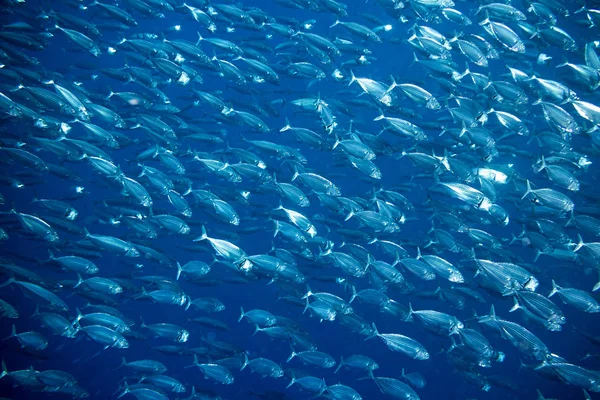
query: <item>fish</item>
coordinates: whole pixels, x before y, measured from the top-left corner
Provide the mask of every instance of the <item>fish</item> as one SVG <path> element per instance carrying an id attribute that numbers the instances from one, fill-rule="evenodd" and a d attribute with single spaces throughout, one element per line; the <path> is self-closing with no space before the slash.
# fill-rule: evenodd
<path id="1" fill-rule="evenodd" d="M 5 282 L 0 286 L 6 286 L 12 284 L 17 285 L 36 296 L 45 303 L 51 308 L 57 309 L 61 311 L 68 311 L 69 307 L 64 300 L 52 292 L 45 288 L 40 286 L 33 283 L 22 281 L 15 280 L 15 278 L 11 277 Z"/>
<path id="2" fill-rule="evenodd" d="M 26 332 L 17 333 L 15 325 L 13 324 L 11 334 L 6 338 L 4 340 L 15 338 L 18 340 L 22 348 L 29 349 L 33 351 L 40 351 L 46 349 L 48 345 L 48 340 L 44 336 L 37 332 L 32 331 Z"/>
<path id="3" fill-rule="evenodd" d="M 296 357 L 306 364 L 314 365 L 323 368 L 331 368 L 336 365 L 336 361 L 329 355 L 325 353 L 318 351 L 305 351 L 297 353 L 293 350 L 290 355 L 286 361 L 289 362 Z"/>
<path id="4" fill-rule="evenodd" d="M 411 338 L 400 334 L 380 334 L 375 326 L 373 324 L 373 333 L 372 337 L 379 337 L 387 345 L 390 350 L 404 353 L 414 359 L 421 360 L 425 360 L 429 359 L 429 354 L 422 344 Z M 369 372 L 373 372 L 370 369 Z"/>
<path id="5" fill-rule="evenodd" d="M 214 363 L 199 363 L 196 355 L 194 355 L 194 362 L 192 366 L 193 367 L 195 366 L 199 368 L 202 373 L 207 379 L 211 379 L 221 384 L 225 385 L 229 385 L 234 383 L 234 377 L 232 373 L 225 367 L 221 365 Z"/>

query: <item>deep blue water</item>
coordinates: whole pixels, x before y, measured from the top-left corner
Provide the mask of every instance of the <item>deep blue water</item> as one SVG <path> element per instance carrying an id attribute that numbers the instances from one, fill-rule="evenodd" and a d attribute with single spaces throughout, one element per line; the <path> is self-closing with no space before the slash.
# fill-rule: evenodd
<path id="1" fill-rule="evenodd" d="M 254 327 L 245 321 L 238 323 L 240 305 L 246 310 L 258 308 L 297 321 L 313 338 L 319 349 L 338 359 L 357 353 L 369 355 L 381 365 L 374 375 L 400 378 L 401 369 L 425 375 L 428 385 L 416 391 L 422 399 L 534 399 L 538 388 L 547 398 L 582 399 L 582 389 L 545 379 L 528 368 L 519 370 L 520 353 L 491 331 L 483 332 L 495 348 L 506 353 L 506 360 L 478 372 L 508 380 L 513 389 L 492 385 L 490 392 L 483 392 L 456 373 L 444 355 L 451 343 L 448 338 L 432 335 L 417 324 L 406 323 L 358 301 L 351 303 L 357 314 L 376 324 L 381 333 L 402 333 L 424 344 L 432 358 L 420 362 L 390 351 L 379 339 L 367 340 L 336 322 L 321 322 L 277 297 L 292 295 L 283 286 L 265 279 L 235 284 L 224 281 L 232 274 L 221 264 L 214 265 L 210 277 L 223 280 L 213 287 L 178 281 L 189 297 L 218 297 L 227 307 L 225 311 L 211 315 L 230 325 L 230 332 L 213 331 L 185 320 L 203 313 L 131 298 L 144 284 L 134 276 L 159 275 L 174 278 L 176 271 L 149 259 L 125 258 L 106 253 L 93 260 L 100 269 L 99 276 L 127 279 L 131 285 L 117 301 L 119 310 L 137 324 L 166 322 L 183 325 L 191 332 L 188 347 L 204 346 L 203 338 L 212 336 L 245 350 L 251 358 L 266 357 L 288 368 L 301 368 L 331 385 L 339 382 L 351 386 L 366 399 L 385 399 L 372 380 L 358 380 L 363 374 L 343 369 L 339 372 L 302 365 L 299 360 L 285 362 L 291 351 L 289 343 L 270 339 L 264 334 L 253 335 Z M 182 87 L 172 83 L 160 88 L 180 109 L 189 104 L 189 88 L 218 93 L 237 109 L 252 101 L 262 105 L 281 99 L 284 103 L 279 116 L 260 116 L 272 130 L 268 134 L 255 133 L 244 127 L 207 121 L 218 112 L 202 104 L 181 113 L 184 119 L 205 129 L 224 129 L 230 146 L 247 148 L 240 135 L 252 140 L 268 140 L 299 149 L 307 159 L 310 171 L 331 177 L 344 196 L 370 198 L 372 188 L 399 188 L 416 205 L 426 201 L 431 178 L 411 180 L 421 172 L 405 158 L 378 156 L 375 162 L 384 176 L 381 181 L 368 180 L 356 169 L 333 162 L 332 153 L 297 142 L 289 132 L 278 133 L 287 116 L 293 126 L 309 128 L 326 136 L 316 116 L 297 113 L 289 101 L 305 97 L 353 99 L 362 92 L 356 84 L 348 88 L 332 80 L 331 72 L 355 56 L 345 54 L 330 65 L 319 65 L 329 77 L 307 89 L 308 79 L 293 79 L 281 73 L 281 85 L 248 84 L 259 91 L 252 97 L 239 93 L 221 78 L 199 69 L 205 82 Z M 170 398 L 188 398 L 192 385 L 201 390 L 213 391 L 225 399 L 252 398 L 252 393 L 270 393 L 276 398 L 302 399 L 310 396 L 294 387 L 285 389 L 289 379 L 261 378 L 246 371 L 233 370 L 236 382 L 228 387 L 204 379 L 197 368 L 184 368 L 192 363 L 192 355 L 164 355 L 149 346 L 170 344 L 162 339 L 129 340 L 130 349 L 104 349 L 80 333 L 74 340 L 53 335 L 32 318 L 36 304 L 13 285 L 0 289 L 1 297 L 19 310 L 19 320 L 1 319 L 0 337 L 9 336 L 13 322 L 19 331 L 38 330 L 51 341 L 43 359 L 21 354 L 15 338 L 3 342 L 2 358 L 10 371 L 32 367 L 37 370 L 58 369 L 72 373 L 93 398 L 113 398 L 127 370 L 117 368 L 122 360 L 155 359 L 169 368 L 167 373 L 185 384 L 188 392 Z M 139 86 L 110 79 L 98 70 L 122 67 L 127 57 L 115 44 L 124 37 L 143 32 L 164 33 L 168 38 L 196 41 L 198 29 L 203 36 L 225 38 L 244 48 L 247 38 L 274 47 L 286 39 L 276 36 L 267 39 L 265 30 L 252 31 L 237 26 L 234 32 L 226 32 L 227 22 L 217 23 L 219 29 L 213 36 L 185 14 L 165 11 L 165 19 L 149 19 L 131 10 L 139 25 L 123 33 L 104 29 L 98 42 L 104 54 L 97 58 L 78 50 L 56 30 L 43 51 L 26 53 L 39 59 L 38 73 L 48 78 L 60 72 L 59 82 L 81 82 L 89 93 L 103 98 L 111 91 L 136 91 Z M 444 302 L 418 295 L 450 284 L 439 279 L 428 282 L 411 280 L 417 287 L 415 294 L 387 293 L 392 299 L 416 309 L 432 309 L 455 315 L 470 326 L 477 326 L 473 311 L 483 316 L 493 303 L 500 317 L 523 324 L 547 344 L 550 350 L 573 363 L 593 370 L 598 368 L 597 360 L 579 360 L 588 353 L 595 354 L 599 351 L 579 334 L 600 335 L 597 316 L 575 310 L 553 297 L 568 319 L 561 332 L 550 332 L 524 318 L 520 312 L 508 314 L 513 301 L 483 292 L 485 305 L 470 300 L 461 311 Z M 274 243 L 285 248 L 285 242 L 273 238 L 273 223 L 266 220 L 265 211 L 277 206 L 279 197 L 261 192 L 246 178 L 237 188 L 251 191 L 250 204 L 233 203 L 242 220 L 239 228 L 215 220 L 206 209 L 195 208 L 189 223 L 193 232 L 186 236 L 164 234 L 148 243 L 155 249 L 182 264 L 195 259 L 211 263 L 214 251 L 205 243 L 199 244 L 197 253 L 181 248 L 200 235 L 203 224 L 211 237 L 223 237 L 227 231 L 248 255 L 267 253 Z M 76 184 L 84 186 L 88 194 L 70 202 L 80 212 L 76 223 L 93 233 L 128 238 L 126 227 L 100 224 L 94 212 L 102 208 L 102 200 L 120 198 L 119 187 L 109 186 L 85 161 L 62 163 L 82 179 L 73 183 L 44 173 L 20 190 L 4 185 L 5 212 L 14 204 L 17 211 L 43 216 L 44 210 L 31 203 L 31 198 L 65 198 Z M 377 2 L 347 1 L 348 16 L 340 19 L 374 26 L 360 14 L 370 14 L 394 26 L 390 32 L 382 32 L 383 43 L 365 43 L 372 51 L 371 64 L 351 68 L 357 77 L 367 77 L 389 84 L 391 74 L 398 81 L 419 84 L 440 99 L 447 95 L 426 74 L 422 65 L 411 65 L 413 48 L 404 41 L 415 18 L 404 24 L 393 20 Z M 2 242 L 2 258 L 49 278 L 66 282 L 59 295 L 70 305 L 72 319 L 76 307 L 84 307 L 87 301 L 69 290 L 77 276 L 43 265 L 50 244 L 7 230 L 11 239 Z M 598 275 L 592 268 L 542 256 L 535 264 L 540 285 L 539 293 L 548 294 L 552 277 L 565 286 L 590 291 Z M 503 248 L 526 264 L 533 263 L 534 249 L 507 244 L 512 235 L 519 235 L 524 211 L 514 206 L 517 193 L 512 187 L 499 190 L 499 203 L 511 214 L 508 227 L 475 225 L 503 240 Z M 313 32 L 327 37 L 352 37 L 342 27 L 328 28 L 336 19 L 332 13 L 287 8 L 272 2 L 247 0 L 242 5 L 258 7 L 273 17 L 288 16 L 300 22 L 315 19 Z M 568 193 L 577 206 L 597 207 L 597 158 L 587 137 L 574 137 L 572 147 L 589 155 L 593 165 L 578 177 L 583 184 L 579 193 Z M 350 295 L 341 285 L 314 278 L 344 275 L 332 266 L 297 258 L 312 290 L 335 293 L 347 300 Z M 514 163 L 514 170 L 544 188 L 549 181 L 530 169 L 536 155 L 549 153 L 535 142 L 520 137 L 510 143 L 531 153 L 532 158 L 512 158 L 504 152 L 495 163 Z M 416 220 L 409 220 L 393 238 L 416 257 L 416 244 L 425 245 L 431 224 L 426 211 L 417 208 Z M 378 109 L 352 106 L 353 118 L 338 112 L 336 133 L 342 135 L 351 120 L 359 130 L 377 134 L 383 125 L 374 121 Z M 555 65 L 566 56 L 572 63 L 584 63 L 581 50 L 573 54 L 551 47 L 542 50 L 554 58 L 548 66 L 534 64 L 535 74 L 546 79 L 563 79 Z M 180 147 L 180 157 L 198 188 L 204 185 L 236 190 L 236 185 L 216 179 L 184 154 L 186 143 Z M 133 159 L 151 144 L 139 143 L 118 150 L 106 149 L 127 176 L 135 178 L 140 172 Z M 450 38 L 454 30 L 482 34 L 483 30 L 476 22 L 474 2 L 457 2 L 456 8 L 472 18 L 475 24 L 463 28 L 447 21 L 434 27 Z M 527 56 L 519 55 L 513 59 L 490 60 L 489 69 L 471 66 L 472 70 L 507 81 L 505 62 L 519 68 Z M 562 17 L 557 22 L 581 45 L 598 38 L 598 28 L 588 29 Z M 57 398 L 65 395 L 25 391 L 5 379 L 0 380 L 0 395 L 11 398 Z M 447 111 L 431 111 L 399 97 L 398 102 L 423 116 L 414 123 L 441 120 L 454 127 Z M 7 137 L 17 137 L 26 142 L 30 127 L 8 118 L 1 125 Z M 531 106 L 524 118 L 531 131 L 547 129 L 539 106 Z M 279 161 L 264 154 L 270 169 L 283 182 L 288 182 L 293 172 Z M 83 17 L 92 13 L 77 9 L 77 3 L 39 4 L 43 9 L 68 12 Z M 438 130 L 428 130 L 427 152 L 443 154 L 444 144 Z M 328 214 L 315 195 L 310 195 L 311 207 L 303 209 L 284 204 L 310 217 L 318 213 Z M 154 213 L 173 211 L 167 200 L 153 194 Z M 28 19 L 39 13 L 38 4 L 31 2 L 18 7 Z M 464 255 L 441 251 L 436 254 L 460 266 Z M 4 176 L 19 176 L 23 169 L 15 165 L 2 165 Z M 356 242 L 369 248 L 375 258 L 393 262 L 391 258 L 363 241 Z M 222 147 L 188 142 L 197 151 L 215 152 Z M 389 139 L 399 150 L 413 145 L 390 135 Z M 327 238 L 339 245 L 344 241 L 333 226 Z M 577 90 L 583 100 L 597 102 L 598 94 Z M 455 51 L 451 53 L 461 73 L 466 59 Z M 357 289 L 371 287 L 367 279 L 350 279 Z M 51 152 L 38 152 L 46 162 L 60 162 Z M 19 20 L 19 13 L 2 15 L 2 23 Z M 502 131 L 491 114 L 489 125 L 499 137 Z M 72 122 L 72 136 L 83 135 L 82 127 Z M 140 132 L 121 130 L 135 139 L 148 138 Z M 361 229 L 355 220 L 342 223 L 344 228 Z M 70 243 L 84 238 L 59 232 Z M 318 221 L 319 234 L 325 236 L 328 228 Z M 212 47 L 202 42 L 201 48 L 212 57 Z M 104 52 L 108 45 L 118 48 L 113 56 Z M 457 240 L 470 243 L 464 234 L 454 233 Z M 258 231 L 243 233 L 243 227 L 259 227 Z M 130 113 L 115 101 L 116 112 Z M 472 281 L 472 271 L 464 269 L 466 280 Z M 79 63 L 91 64 L 90 70 L 76 67 Z M 577 231 L 573 228 L 568 235 L 576 242 Z M 265 55 L 274 63 L 282 57 Z M 297 290 L 304 293 L 306 285 L 296 285 Z M 180 33 L 169 30 L 180 23 Z M 148 164 L 160 168 L 160 163 L 151 160 Z M 318 255 L 318 245 L 309 246 Z M 317 66 L 319 61 L 307 56 Z"/>

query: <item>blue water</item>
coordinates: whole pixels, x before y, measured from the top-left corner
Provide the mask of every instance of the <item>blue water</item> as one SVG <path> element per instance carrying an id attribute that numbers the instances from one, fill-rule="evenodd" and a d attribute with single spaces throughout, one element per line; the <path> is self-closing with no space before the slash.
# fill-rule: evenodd
<path id="1" fill-rule="evenodd" d="M 339 373 L 302 365 L 299 360 L 285 362 L 291 351 L 289 343 L 273 340 L 260 333 L 253 337 L 254 327 L 245 321 L 238 323 L 240 305 L 246 310 L 260 308 L 297 321 L 312 336 L 319 349 L 338 359 L 357 353 L 368 355 L 380 363 L 375 375 L 400 378 L 401 369 L 423 374 L 429 384 L 417 392 L 422 399 L 534 399 L 538 388 L 548 398 L 583 399 L 581 389 L 541 377 L 528 368 L 518 371 L 520 352 L 489 331 L 484 333 L 496 350 L 506 352 L 506 360 L 477 372 L 509 380 L 514 390 L 495 385 L 486 394 L 464 380 L 446 360 L 444 352 L 450 345 L 450 339 L 429 334 L 417 324 L 405 323 L 356 300 L 352 305 L 356 313 L 375 324 L 381 333 L 401 333 L 420 341 L 432 355 L 428 361 L 417 361 L 391 351 L 378 339 L 367 341 L 336 322 L 321 322 L 278 298 L 289 294 L 265 280 L 240 284 L 222 282 L 215 286 L 198 286 L 181 279 L 181 288 L 191 297 L 218 297 L 227 307 L 224 312 L 212 315 L 231 326 L 230 332 L 213 331 L 185 320 L 202 313 L 130 298 L 144 283 L 135 280 L 118 301 L 118 309 L 138 324 L 166 322 L 183 325 L 191 332 L 188 347 L 204 346 L 202 338 L 211 336 L 244 349 L 251 358 L 266 357 L 287 368 L 302 368 L 313 375 L 323 377 L 329 385 L 341 383 L 351 386 L 366 399 L 385 399 L 372 380 L 358 380 L 363 374 L 343 369 Z M 94 399 L 114 398 L 122 378 L 128 374 L 124 369 L 117 369 L 123 356 L 129 361 L 148 358 L 163 362 L 169 374 L 185 384 L 188 392 L 170 398 L 188 398 L 192 384 L 198 390 L 213 391 L 225 399 L 250 399 L 253 393 L 272 395 L 274 399 L 303 399 L 309 396 L 295 388 L 285 389 L 289 379 L 261 378 L 247 370 L 234 372 L 235 383 L 226 387 L 204 379 L 197 368 L 184 368 L 192 363 L 192 356 L 165 355 L 149 347 L 171 343 L 149 337 L 145 340 L 129 339 L 130 349 L 104 349 L 80 333 L 75 340 L 54 336 L 29 317 L 35 311 L 35 303 L 13 286 L 1 288 L 2 298 L 16 307 L 22 316 L 17 320 L 1 319 L 0 337 L 9 336 L 13 321 L 19 331 L 38 330 L 51 340 L 44 359 L 21 354 L 15 339 L 4 341 L 1 356 L 10 371 L 32 367 L 37 370 L 56 369 L 71 372 Z M 369 199 L 372 188 L 394 188 L 409 182 L 418 171 L 408 160 L 379 156 L 375 162 L 384 176 L 380 182 L 364 181 L 360 172 L 347 166 L 334 166 L 331 152 L 314 149 L 295 140 L 290 132 L 278 133 L 288 117 L 292 126 L 309 128 L 325 135 L 316 116 L 298 115 L 292 105 L 285 104 L 277 117 L 260 115 L 272 130 L 269 134 L 252 133 L 245 126 L 201 124 L 206 129 L 227 129 L 226 140 L 233 146 L 242 148 L 241 135 L 253 140 L 268 140 L 299 149 L 308 160 L 307 166 L 312 171 L 331 178 L 346 197 L 359 196 Z M 577 311 L 553 298 L 568 318 L 562 332 L 550 332 L 524 319 L 519 312 L 508 314 L 513 301 L 484 294 L 487 304 L 469 301 L 463 310 L 457 310 L 442 301 L 391 292 L 387 295 L 406 306 L 411 301 L 415 309 L 433 309 L 455 315 L 472 327 L 474 311 L 483 316 L 494 303 L 499 317 L 521 323 L 545 342 L 552 352 L 591 370 L 599 368 L 596 360 L 579 361 L 584 355 L 598 350 L 578 333 L 600 334 L 597 316 Z M 242 219 L 240 227 L 257 226 L 261 229 L 248 235 L 210 217 L 204 209 L 194 208 L 189 236 L 162 235 L 149 245 L 183 264 L 194 259 L 211 263 L 213 251 L 207 244 L 200 244 L 198 253 L 181 248 L 200 235 L 200 225 L 205 224 L 210 237 L 221 237 L 224 230 L 240 236 L 235 243 L 250 255 L 269 252 L 273 242 L 273 223 L 265 220 L 264 211 L 278 206 L 277 196 L 257 192 L 255 185 L 246 180 L 238 187 L 252 191 L 250 205 L 234 204 Z M 105 186 L 104 181 L 86 162 L 67 162 L 63 165 L 81 177 L 81 182 L 67 182 L 47 174 L 39 176 L 39 183 L 18 190 L 3 186 L 6 211 L 12 203 L 18 211 L 42 216 L 44 211 L 31 202 L 32 198 L 64 198 L 76 183 L 85 187 L 89 195 L 70 201 L 80 214 L 75 223 L 93 233 L 127 238 L 126 228 L 101 224 L 92 216 L 103 200 L 120 197 L 119 189 Z M 37 57 L 46 78 L 59 71 L 66 81 L 82 81 L 86 90 L 101 97 L 112 91 L 138 91 L 136 84 L 125 85 L 102 74 L 97 69 L 124 66 L 124 52 L 94 58 L 88 53 L 79 51 L 59 32 L 55 32 L 44 51 L 27 53 Z M 352 99 L 361 92 L 356 84 L 349 88 L 330 79 L 333 69 L 353 56 L 343 56 L 333 65 L 320 65 L 329 78 L 307 89 L 307 80 L 289 78 L 281 73 L 281 85 L 249 84 L 258 91 L 254 98 L 236 92 L 222 79 L 204 73 L 204 84 L 193 84 L 199 91 L 220 91 L 225 100 L 264 104 L 281 99 L 286 102 L 305 97 Z M 372 51 L 371 64 L 353 68 L 355 75 L 389 83 L 392 74 L 398 82 L 417 83 L 441 98 L 445 95 L 426 75 L 423 66 L 411 65 L 413 48 L 405 42 L 384 44 L 365 43 Z M 74 282 L 76 278 L 72 273 L 58 272 L 40 261 L 47 259 L 48 244 L 9 231 L 10 239 L 1 244 L 2 257 L 49 278 Z M 537 263 L 541 294 L 548 294 L 552 276 L 564 285 L 590 291 L 597 274 L 584 267 L 543 257 Z M 168 38 L 195 41 L 200 26 L 187 15 L 165 11 L 165 19 L 148 19 L 132 11 L 139 25 L 126 31 L 125 38 L 139 32 L 165 33 Z M 136 275 L 162 275 L 174 278 L 176 272 L 148 259 L 128 259 L 109 254 L 93 260 L 100 269 L 99 276 L 129 279 Z M 315 18 L 313 33 L 331 37 L 351 37 L 342 27 L 328 28 L 335 20 L 334 14 L 290 9 L 271 2 L 246 0 L 243 5 L 259 7 L 270 16 L 290 16 L 301 22 Z M 392 20 L 375 1 L 348 1 L 348 16 L 341 19 L 371 25 L 359 15 L 369 13 L 394 27 L 382 37 L 405 40 L 413 20 L 406 24 Z M 341 285 L 313 279 L 317 276 L 339 276 L 340 271 L 327 265 L 299 260 L 313 290 L 335 293 L 346 299 L 350 296 Z M 413 243 L 425 244 L 431 224 L 425 212 L 418 211 L 418 221 L 408 221 L 393 239 L 406 243 L 411 256 L 417 255 Z M 382 124 L 372 121 L 378 110 L 354 107 L 352 118 L 337 112 L 338 131 L 344 132 L 351 118 L 360 130 L 377 134 Z M 265 30 L 225 32 L 226 23 L 220 22 L 216 37 L 225 38 L 243 47 L 246 37 L 274 47 L 285 39 L 278 36 L 268 39 Z M 582 191 L 571 196 L 578 205 L 594 205 L 598 158 L 591 155 L 592 165 L 581 177 Z M 505 240 L 521 232 L 520 213 L 510 199 L 499 200 L 512 217 L 509 227 L 477 226 Z M 134 177 L 140 172 L 135 162 L 127 162 L 147 147 L 129 146 L 109 153 L 127 176 Z M 4 379 L 0 380 L 0 395 L 16 399 L 58 398 L 65 395 L 29 392 Z M 598 30 L 585 28 L 561 18 L 558 24 L 581 44 L 597 39 Z M 204 174 L 197 187 L 203 183 L 235 189 L 235 185 L 217 180 L 188 157 L 179 157 L 189 171 Z M 184 108 L 191 100 L 184 98 L 190 89 L 172 84 L 161 88 L 177 107 Z M 414 188 L 403 192 L 416 205 L 425 201 L 430 180 L 416 180 Z M 428 121 L 444 118 L 450 124 L 448 112 L 423 109 L 408 100 L 400 100 Z M 71 294 L 67 281 L 60 295 L 70 305 L 72 319 L 76 308 L 87 304 L 83 297 Z M 471 68 L 497 79 L 508 72 L 502 60 L 491 60 L 489 69 Z M 500 161 L 513 162 L 520 175 L 534 179 L 530 160 L 501 157 Z M 532 105 L 527 118 L 530 129 L 546 129 L 540 107 Z M 527 264 L 533 261 L 534 250 L 506 244 L 504 248 Z M 7 119 L 1 126 L 10 136 L 25 137 L 30 129 Z M 189 122 L 217 113 L 203 104 L 185 112 Z M 572 55 L 553 47 L 543 50 L 557 61 L 567 55 L 570 62 L 583 63 L 581 52 Z M 548 66 L 535 65 L 536 73 L 546 79 L 560 79 L 554 62 Z M 123 38 L 123 34 L 104 30 L 99 44 L 102 50 Z M 265 155 L 269 167 L 278 172 L 278 179 L 288 182 L 293 173 Z M 87 15 L 74 4 L 57 2 L 51 5 L 55 11 L 66 11 L 82 17 Z M 436 131 L 427 131 L 430 140 L 426 148 L 440 155 L 444 150 Z M 302 209 L 286 205 L 309 216 L 326 212 L 313 194 L 310 208 Z M 449 285 L 439 279 L 427 283 L 412 281 L 422 292 Z M 153 195 L 155 213 L 173 210 L 165 199 Z M 447 21 L 434 27 L 451 38 L 453 31 L 463 29 Z M 456 7 L 476 21 L 473 2 L 458 2 Z M 19 7 L 30 18 L 39 12 L 35 1 Z M 442 251 L 439 255 L 458 265 L 464 256 Z M 226 268 L 216 263 L 211 273 L 222 279 L 228 275 Z M 196 150 L 209 152 L 217 150 L 218 146 L 191 143 Z M 1 166 L 7 176 L 24 171 L 17 166 Z M 46 162 L 59 162 L 50 152 L 38 153 Z M 483 31 L 476 23 L 464 28 L 464 34 Z M 83 62 L 92 64 L 94 69 L 86 70 L 68 67 Z M 455 51 L 452 55 L 462 71 L 465 59 Z M 2 14 L 2 23 L 18 20 L 18 15 Z M 543 153 L 534 141 L 527 145 L 532 154 Z M 367 280 L 353 280 L 358 290 L 369 287 Z M 375 258 L 393 262 L 371 245 Z M 327 237 L 339 245 L 344 238 L 334 232 Z M 141 132 L 122 130 L 123 134 L 145 139 Z M 74 122 L 72 135 L 82 134 L 82 127 Z M 203 51 L 212 56 L 212 46 L 202 43 Z M 343 228 L 358 228 L 354 220 L 344 223 Z M 83 238 L 58 232 L 72 242 Z M 322 236 L 327 231 L 323 223 L 315 223 Z M 597 94 L 582 94 L 590 102 L 598 99 Z M 177 33 L 168 30 L 179 23 L 183 28 Z M 574 142 L 579 149 L 586 139 L 575 138 Z M 83 77 L 91 73 L 99 76 L 94 81 Z M 498 126 L 491 115 L 490 126 Z M 213 37 L 205 29 L 202 36 Z M 400 139 L 389 137 L 400 146 Z M 576 230 L 569 233 L 576 241 Z M 540 185 L 548 181 L 537 177 Z M 520 60 L 509 62 L 518 67 Z M 286 246 L 275 238 L 277 246 Z M 471 271 L 464 274 L 471 280 Z"/>

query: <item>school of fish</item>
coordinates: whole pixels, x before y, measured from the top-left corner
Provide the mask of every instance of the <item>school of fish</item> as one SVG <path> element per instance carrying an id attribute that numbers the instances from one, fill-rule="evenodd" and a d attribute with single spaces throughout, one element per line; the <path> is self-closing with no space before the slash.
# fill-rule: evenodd
<path id="1" fill-rule="evenodd" d="M 556 386 L 564 398 L 592 399 L 600 390 L 600 303 L 600 202 L 598 158 L 600 146 L 600 3 L 591 1 L 549 0 L 507 2 L 444 0 L 243 0 L 74 0 L 58 1 L 2 0 L 0 22 L 0 310 L 2 357 L 0 394 L 12 398 L 136 398 L 140 400 L 249 398 L 284 399 L 324 397 L 334 399 L 554 398 Z M 250 374 L 261 382 L 233 393 L 226 389 Z M 85 371 L 102 364 L 108 378 L 92 381 Z M 460 395 L 443 386 L 456 380 Z"/>

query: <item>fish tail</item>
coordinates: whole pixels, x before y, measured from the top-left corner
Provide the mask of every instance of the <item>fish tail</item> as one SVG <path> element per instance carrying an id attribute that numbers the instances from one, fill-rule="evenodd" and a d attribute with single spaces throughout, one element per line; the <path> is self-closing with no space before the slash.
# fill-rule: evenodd
<path id="1" fill-rule="evenodd" d="M 529 180 L 526 180 L 526 191 L 522 197 L 521 199 L 523 199 L 529 195 L 532 191 L 531 187 L 530 182 Z"/>
<path id="2" fill-rule="evenodd" d="M 513 312 L 523 307 L 519 304 L 517 297 L 513 297 L 514 303 L 513 307 L 509 310 L 509 312 Z"/>
<path id="3" fill-rule="evenodd" d="M 263 329 L 259 328 L 261 327 L 255 324 L 255 329 L 252 335 L 253 336 L 254 336 Z"/>
<path id="4" fill-rule="evenodd" d="M 79 274 L 77 274 L 78 278 L 77 282 L 76 283 L 73 287 L 74 288 L 76 288 L 80 286 L 83 282 L 82 276 Z"/>
<path id="5" fill-rule="evenodd" d="M 409 311 L 407 317 L 405 318 L 405 322 L 412 322 L 412 316 L 414 313 L 414 311 L 412 307 L 412 303 L 409 302 Z"/>
<path id="6" fill-rule="evenodd" d="M 201 236 L 196 239 L 193 240 L 195 241 L 199 241 L 206 240 L 208 238 L 206 230 L 204 224 L 202 227 L 202 232 Z"/>
<path id="7" fill-rule="evenodd" d="M 12 277 L 10 278 L 5 282 L 1 284 L 0 283 L 0 288 L 8 285 L 17 281 L 13 278 L 15 277 Z"/>
<path id="8" fill-rule="evenodd" d="M 334 374 L 338 372 L 340 370 L 344 363 L 344 360 L 343 355 L 340 359 L 340 361 L 334 372 Z"/>
<path id="9" fill-rule="evenodd" d="M 352 293 L 351 297 L 348 303 L 350 303 L 349 304 L 353 302 L 357 295 L 356 289 L 355 289 L 354 285 L 350 285 Z"/>
<path id="10" fill-rule="evenodd" d="M 279 132 L 283 132 L 291 129 L 291 126 L 289 121 L 287 117 L 286 118 L 285 126 L 280 129 Z"/>
<path id="11" fill-rule="evenodd" d="M 378 110 L 380 111 L 380 115 L 373 119 L 373 121 L 378 121 L 386 118 L 382 110 Z"/>
<path id="12" fill-rule="evenodd" d="M 2 370 L 0 374 L 0 379 L 7 375 L 8 375 L 8 370 L 4 361 L 3 359 L 1 363 Z"/>
<path id="13" fill-rule="evenodd" d="M 375 380 L 375 384 L 376 383 L 378 387 L 380 387 L 379 383 L 375 379 L 373 372 L 373 369 L 369 368 L 368 373 L 368 375 L 357 379 L 358 380 L 362 380 L 371 379 Z"/>
<path id="14" fill-rule="evenodd" d="M 290 362 L 297 354 L 292 348 L 292 351 L 290 355 L 287 359 L 286 362 Z"/>
<path id="15" fill-rule="evenodd" d="M 348 86 L 353 85 L 351 84 L 357 81 L 357 79 L 354 74 L 352 69 L 351 71 L 350 69 L 351 79 L 348 85 Z"/>
<path id="16" fill-rule="evenodd" d="M 243 355 L 244 359 L 242 366 L 240 367 L 240 371 L 244 370 L 248 364 L 249 361 L 248 358 L 247 354 L 244 351 Z"/>
<path id="17" fill-rule="evenodd" d="M 177 263 L 177 269 L 176 280 L 179 280 L 180 278 L 181 273 L 182 271 L 182 267 L 180 263 L 178 261 Z"/>
<path id="18" fill-rule="evenodd" d="M 306 311 L 310 308 L 309 296 L 306 296 L 305 298 L 306 302 L 303 312 L 303 314 L 307 312 Z"/>
<path id="19" fill-rule="evenodd" d="M 552 281 L 552 289 L 550 293 L 549 293 L 547 297 L 549 298 L 551 297 L 558 292 L 559 287 L 555 282 L 553 278 Z"/>

